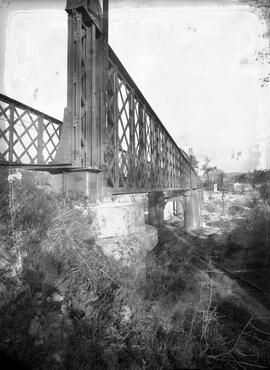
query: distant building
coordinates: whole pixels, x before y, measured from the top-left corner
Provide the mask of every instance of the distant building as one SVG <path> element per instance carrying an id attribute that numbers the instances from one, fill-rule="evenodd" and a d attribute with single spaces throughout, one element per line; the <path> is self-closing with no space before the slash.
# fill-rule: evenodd
<path id="1" fill-rule="evenodd" d="M 233 191 L 237 193 L 240 193 L 242 191 L 242 187 L 241 183 L 234 183 L 233 186 Z"/>
<path id="2" fill-rule="evenodd" d="M 252 191 L 253 188 L 251 184 L 241 184 L 242 186 L 242 190 L 243 192 L 247 192 Z"/>

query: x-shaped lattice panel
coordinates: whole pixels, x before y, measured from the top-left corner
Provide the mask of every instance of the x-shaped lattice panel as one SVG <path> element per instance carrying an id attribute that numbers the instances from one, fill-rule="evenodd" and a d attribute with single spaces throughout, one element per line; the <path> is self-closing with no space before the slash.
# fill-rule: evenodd
<path id="1" fill-rule="evenodd" d="M 105 174 L 108 186 L 136 191 L 140 189 L 147 189 L 190 188 L 197 180 L 197 176 L 188 160 L 172 139 L 124 68 L 110 48 L 109 51 L 106 104 L 106 144 L 104 156 Z"/>
<path id="2" fill-rule="evenodd" d="M 0 161 L 6 161 L 26 164 L 49 163 L 54 159 L 58 147 L 60 136 L 60 122 L 46 115 L 9 98 L 2 95 L 0 97 Z"/>

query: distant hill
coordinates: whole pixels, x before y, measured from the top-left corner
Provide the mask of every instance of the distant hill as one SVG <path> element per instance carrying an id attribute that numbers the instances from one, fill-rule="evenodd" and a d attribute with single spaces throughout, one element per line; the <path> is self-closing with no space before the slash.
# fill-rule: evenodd
<path id="1" fill-rule="evenodd" d="M 244 172 L 225 172 L 225 177 L 228 179 L 230 179 L 243 174 L 247 174 Z"/>

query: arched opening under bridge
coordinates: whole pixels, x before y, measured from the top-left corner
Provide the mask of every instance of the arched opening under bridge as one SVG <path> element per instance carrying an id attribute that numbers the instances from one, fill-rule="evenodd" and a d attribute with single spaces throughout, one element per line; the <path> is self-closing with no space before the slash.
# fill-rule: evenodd
<path id="1" fill-rule="evenodd" d="M 179 200 L 168 200 L 166 204 L 165 203 L 164 214 L 164 221 L 170 223 L 176 223 L 182 228 L 184 228 L 184 200 L 183 198 L 179 198 Z"/>

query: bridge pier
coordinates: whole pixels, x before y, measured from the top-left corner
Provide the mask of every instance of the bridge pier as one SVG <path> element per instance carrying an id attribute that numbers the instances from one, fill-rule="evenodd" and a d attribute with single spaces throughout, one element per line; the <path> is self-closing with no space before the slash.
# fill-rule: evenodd
<path id="1" fill-rule="evenodd" d="M 136 279 L 145 280 L 145 259 L 148 251 L 152 250 L 158 243 L 158 233 L 156 227 L 145 224 L 145 217 L 144 212 L 147 199 L 144 195 L 139 194 L 108 196 L 100 202 L 96 202 L 99 191 L 98 186 L 98 182 L 96 176 L 101 176 L 101 174 L 95 174 L 84 172 L 74 172 L 55 175 L 48 174 L 47 172 L 38 173 L 37 180 L 40 185 L 46 185 L 58 192 L 64 191 L 67 196 L 77 198 L 86 199 L 90 204 L 83 207 L 90 207 L 94 214 L 94 222 L 95 236 L 96 243 L 107 257 L 110 257 L 129 267 L 133 272 Z M 161 209 L 157 207 L 160 211 L 159 216 L 162 217 Z"/>
<path id="2" fill-rule="evenodd" d="M 179 214 L 179 210 L 182 208 L 184 211 L 184 228 L 187 232 L 198 229 L 200 226 L 200 192 L 198 189 L 194 190 L 178 191 L 172 193 L 168 192 L 166 195 L 166 202 L 175 201 L 175 206 L 174 211 L 176 215 Z"/>
<path id="3" fill-rule="evenodd" d="M 107 202 L 93 206 L 92 208 L 95 214 L 96 230 L 96 242 L 106 256 L 110 257 L 122 263 L 126 266 L 130 267 L 133 272 L 136 279 L 145 280 L 146 274 L 146 267 L 145 260 L 147 253 L 153 249 L 158 244 L 158 236 L 157 229 L 150 225 L 146 225 L 144 213 L 145 201 L 140 195 L 126 196 L 118 195 L 114 201 Z"/>
<path id="4" fill-rule="evenodd" d="M 165 202 L 164 193 L 162 192 L 152 192 L 148 194 L 148 222 L 149 224 L 159 228 L 164 226 L 164 214 Z"/>
<path id="5" fill-rule="evenodd" d="M 198 190 L 186 190 L 184 194 L 184 227 L 187 232 L 197 229 L 200 227 L 200 199 Z"/>
<path id="6" fill-rule="evenodd" d="M 51 174 L 47 172 L 33 171 L 21 168 L 1 170 L 0 177 L 1 182 L 8 182 L 9 175 L 19 178 L 20 186 L 25 187 L 28 183 L 36 187 L 45 192 L 62 193 L 70 197 L 78 200 L 75 206 L 83 211 L 89 209 L 93 214 L 93 227 L 89 228 L 89 235 L 95 239 L 96 244 L 106 256 L 129 268 L 131 273 L 136 280 L 144 281 L 146 277 L 146 269 L 145 260 L 147 253 L 157 245 L 158 241 L 158 233 L 155 227 L 145 223 L 145 207 L 147 203 L 147 199 L 145 195 L 136 194 L 128 195 L 120 195 L 108 197 L 101 203 L 91 203 L 91 194 L 86 192 L 91 188 L 91 182 L 86 183 L 85 172 L 72 173 L 73 177 L 68 176 L 65 180 L 65 176 L 70 174 Z"/>

